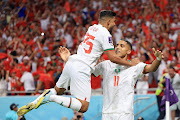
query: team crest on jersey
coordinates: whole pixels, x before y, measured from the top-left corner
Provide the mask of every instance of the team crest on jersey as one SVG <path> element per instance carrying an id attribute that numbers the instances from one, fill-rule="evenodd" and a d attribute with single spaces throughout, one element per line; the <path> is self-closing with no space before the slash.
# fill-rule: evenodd
<path id="1" fill-rule="evenodd" d="M 118 73 L 120 72 L 120 69 L 115 69 L 115 72 Z"/>
<path id="2" fill-rule="evenodd" d="M 109 42 L 112 46 L 113 44 L 113 42 L 112 37 L 109 37 Z"/>
<path id="3" fill-rule="evenodd" d="M 116 73 L 118 73 L 122 70 L 120 68 L 122 67 L 118 66 L 115 70 Z"/>

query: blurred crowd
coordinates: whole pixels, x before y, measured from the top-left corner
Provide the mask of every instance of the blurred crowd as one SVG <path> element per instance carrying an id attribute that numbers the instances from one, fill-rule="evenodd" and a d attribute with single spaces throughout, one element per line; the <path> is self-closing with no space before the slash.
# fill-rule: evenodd
<path id="1" fill-rule="evenodd" d="M 101 10 L 106 9 L 113 10 L 117 15 L 116 26 L 110 31 L 113 37 L 115 45 L 120 39 L 125 39 L 131 42 L 133 46 L 133 51 L 129 58 L 139 57 L 142 62 L 151 63 L 155 58 L 152 52 L 152 48 L 161 50 L 164 54 L 164 58 L 159 68 L 156 72 L 150 74 L 143 77 L 141 81 L 145 80 L 148 87 L 157 87 L 157 84 L 161 77 L 167 70 L 169 65 L 174 66 L 176 72 L 180 74 L 180 4 L 179 0 L 1 0 L 0 3 L 1 8 L 0 13 L 0 96 L 8 94 L 5 93 L 9 90 L 8 95 L 30 95 L 38 94 L 40 90 L 51 88 L 54 86 L 61 74 L 64 64 L 58 53 L 59 46 L 64 46 L 68 48 L 72 54 L 76 53 L 78 46 L 82 41 L 85 33 L 87 31 L 88 27 L 94 24 L 98 24 L 98 17 Z M 92 78 L 92 89 L 102 89 L 101 85 L 102 77 Z M 104 53 L 100 60 L 106 60 L 109 58 Z M 25 93 L 14 93 L 14 91 L 25 91 Z M 139 88 L 145 84 L 141 83 Z"/>

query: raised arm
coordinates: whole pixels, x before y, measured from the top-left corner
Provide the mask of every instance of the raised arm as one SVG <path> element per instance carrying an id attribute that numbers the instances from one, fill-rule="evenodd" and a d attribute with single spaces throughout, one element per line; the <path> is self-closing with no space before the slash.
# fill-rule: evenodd
<path id="1" fill-rule="evenodd" d="M 152 64 L 147 65 L 144 70 L 144 72 L 145 74 L 151 72 L 155 72 L 158 68 L 160 64 L 163 57 L 164 57 L 162 52 L 158 50 L 155 50 L 154 48 L 152 49 L 154 54 L 156 57 L 156 58 L 152 63 Z"/>
<path id="2" fill-rule="evenodd" d="M 58 52 L 64 62 L 67 62 L 70 55 L 71 55 L 69 50 L 67 48 L 60 46 Z"/>
<path id="3" fill-rule="evenodd" d="M 131 66 L 133 66 L 139 63 L 139 61 L 134 60 L 130 62 L 126 60 L 121 58 L 117 55 L 116 54 L 114 50 L 107 50 L 106 52 L 110 61 L 120 65 Z"/>

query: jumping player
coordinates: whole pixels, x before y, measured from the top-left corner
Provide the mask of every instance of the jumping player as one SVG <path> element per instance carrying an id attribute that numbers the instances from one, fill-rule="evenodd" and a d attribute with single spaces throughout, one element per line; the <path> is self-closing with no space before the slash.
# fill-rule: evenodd
<path id="1" fill-rule="evenodd" d="M 35 108 L 37 108 L 41 105 L 51 101 L 58 103 L 63 106 L 67 107 L 80 112 L 86 112 L 88 109 L 89 104 L 91 95 L 91 74 L 94 70 L 97 61 L 104 51 L 105 51 L 108 56 L 109 60 L 113 62 L 122 65 L 129 66 L 133 66 L 137 64 L 138 63 L 134 60 L 130 62 L 123 59 L 117 56 L 114 50 L 113 42 L 112 37 L 108 30 L 113 29 L 111 28 L 115 25 L 116 15 L 115 13 L 109 10 L 104 10 L 100 12 L 99 20 L 99 24 L 97 25 L 90 26 L 88 30 L 85 35 L 84 40 L 79 46 L 77 53 L 77 54 L 70 56 L 65 66 L 61 76 L 53 89 L 45 90 L 43 94 L 40 95 L 37 99 L 30 103 L 20 108 L 17 113 L 20 117 L 21 116 L 25 114 L 31 110 Z M 69 85 L 70 85 L 70 91 L 71 93 L 75 98 L 60 96 L 57 95 L 62 95 Z"/>
<path id="2" fill-rule="evenodd" d="M 134 86 L 138 78 L 140 78 L 145 74 L 147 73 L 156 71 L 160 64 L 163 57 L 163 54 L 158 49 L 156 52 L 154 48 L 153 51 L 156 58 L 152 63 L 153 64 L 147 64 L 140 62 L 135 66 L 129 67 L 121 65 L 116 64 L 112 62 L 109 60 L 104 61 L 96 65 L 93 74 L 97 76 L 99 75 L 103 75 L 103 105 L 102 116 L 102 120 L 134 120 L 133 108 L 134 90 Z M 127 58 L 129 54 L 130 54 L 132 49 L 132 45 L 128 41 L 120 40 L 115 49 L 116 54 L 121 58 L 127 61 L 128 61 Z M 69 52 L 68 49 L 60 47 L 60 52 L 59 52 L 64 61 L 67 61 Z"/>

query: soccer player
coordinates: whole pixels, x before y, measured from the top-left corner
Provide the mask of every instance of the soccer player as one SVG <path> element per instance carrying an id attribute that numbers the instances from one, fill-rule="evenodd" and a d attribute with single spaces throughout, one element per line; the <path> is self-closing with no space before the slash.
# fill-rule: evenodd
<path id="1" fill-rule="evenodd" d="M 17 113 L 20 116 L 25 114 L 31 110 L 35 108 L 37 108 L 41 105 L 46 103 L 50 101 L 56 102 L 65 107 L 67 107 L 80 112 L 86 112 L 88 109 L 89 104 L 91 95 L 91 73 L 92 73 L 99 58 L 102 54 L 105 51 L 111 61 L 118 64 L 128 66 L 132 66 L 137 64 L 135 60 L 131 62 L 125 60 L 117 56 L 114 50 L 114 47 L 112 37 L 108 30 L 111 30 L 114 25 L 115 25 L 116 15 L 115 13 L 109 10 L 104 10 L 100 12 L 99 20 L 99 24 L 97 25 L 90 26 L 87 32 L 86 32 L 84 41 L 80 44 L 78 49 L 77 54 L 70 56 L 65 66 L 61 76 L 56 84 L 55 88 L 49 89 L 50 90 L 45 90 L 43 94 L 40 95 L 37 99 L 30 103 L 20 108 Z M 75 98 L 60 96 L 67 88 L 70 84 L 70 91 L 71 93 Z"/>
<path id="2" fill-rule="evenodd" d="M 134 90 L 134 86 L 138 78 L 140 78 L 145 74 L 147 73 L 156 71 L 160 64 L 163 57 L 163 54 L 158 49 L 156 52 L 154 48 L 153 51 L 156 58 L 152 63 L 153 64 L 147 64 L 140 62 L 135 66 L 129 67 L 121 65 L 116 64 L 112 62 L 109 60 L 104 61 L 96 65 L 93 73 L 95 76 L 102 75 L 103 75 L 103 105 L 102 116 L 102 120 L 134 120 L 133 108 Z M 128 61 L 127 56 L 131 53 L 132 47 L 131 43 L 127 41 L 121 40 L 120 40 L 115 49 L 116 54 L 121 58 L 127 61 Z M 59 52 L 64 61 L 67 61 L 69 52 L 66 48 L 61 47 Z"/>

